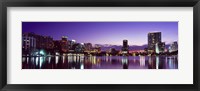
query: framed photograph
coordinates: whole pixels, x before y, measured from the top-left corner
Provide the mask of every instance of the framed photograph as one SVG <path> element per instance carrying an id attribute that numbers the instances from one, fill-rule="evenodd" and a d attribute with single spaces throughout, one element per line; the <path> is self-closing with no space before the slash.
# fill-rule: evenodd
<path id="1" fill-rule="evenodd" d="M 175 0 L 171 1 L 159 0 L 99 0 L 48 0 L 44 1 L 38 0 L 33 1 L 29 0 L 8 0 L 6 1 L 1 1 L 0 8 L 1 21 L 0 25 L 1 29 L 0 54 L 1 90 L 31 90 L 35 89 L 40 90 L 97 90 L 136 90 L 145 91 L 149 90 L 174 91 L 186 91 L 199 90 L 199 56 L 199 17 L 200 7 L 199 0 Z"/>

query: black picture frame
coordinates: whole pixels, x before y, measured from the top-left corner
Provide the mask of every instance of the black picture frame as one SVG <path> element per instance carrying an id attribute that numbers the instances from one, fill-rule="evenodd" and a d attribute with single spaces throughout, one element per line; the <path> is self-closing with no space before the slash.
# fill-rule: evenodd
<path id="1" fill-rule="evenodd" d="M 21 90 L 19 91 L 28 90 L 28 91 L 35 90 L 56 90 L 54 91 L 61 90 L 75 91 L 86 90 L 91 90 L 89 91 L 98 90 L 103 90 L 108 91 L 112 90 L 119 91 L 194 91 L 199 91 L 199 86 L 200 88 L 199 81 L 200 72 L 199 68 L 200 62 L 198 62 L 199 60 L 199 39 L 200 31 L 199 33 L 200 27 L 200 0 L 1 0 L 0 3 L 0 57 L 0 89 L 2 90 L 9 91 L 13 91 Z M 187 60 L 189 61 L 193 61 L 194 68 L 193 69 L 193 83 L 195 84 L 132 84 L 134 85 L 128 84 L 116 84 L 118 85 L 112 84 L 75 84 L 77 85 L 70 84 L 66 85 L 50 84 L 52 85 L 44 84 L 39 84 L 35 85 L 27 84 L 7 84 L 7 7 L 70 7 L 68 6 L 73 7 L 193 7 L 193 30 L 193 40 L 194 38 L 193 45 L 193 54 L 194 59 L 192 60 Z"/>

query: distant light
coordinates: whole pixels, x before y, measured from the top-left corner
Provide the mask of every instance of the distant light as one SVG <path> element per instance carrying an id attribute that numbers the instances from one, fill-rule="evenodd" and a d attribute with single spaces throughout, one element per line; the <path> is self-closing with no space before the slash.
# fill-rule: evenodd
<path id="1" fill-rule="evenodd" d="M 55 63 L 58 64 L 59 58 L 57 55 L 55 58 L 56 59 Z"/>
<path id="2" fill-rule="evenodd" d="M 84 65 L 82 64 L 81 63 L 80 69 L 84 69 Z"/>
<path id="3" fill-rule="evenodd" d="M 45 54 L 43 50 L 41 50 L 40 53 L 42 55 L 44 55 Z"/>
<path id="4" fill-rule="evenodd" d="M 56 54 L 56 55 L 60 55 L 57 51 Z"/>
<path id="5" fill-rule="evenodd" d="M 62 36 L 62 38 L 69 38 L 66 36 Z"/>
<path id="6" fill-rule="evenodd" d="M 76 42 L 76 40 L 72 40 L 72 42 Z"/>
<path id="7" fill-rule="evenodd" d="M 159 69 L 159 58 L 160 57 L 156 56 L 156 69 Z"/>
<path id="8" fill-rule="evenodd" d="M 159 53 L 159 50 L 158 43 L 156 43 L 156 48 L 155 46 L 156 50 L 156 53 Z"/>

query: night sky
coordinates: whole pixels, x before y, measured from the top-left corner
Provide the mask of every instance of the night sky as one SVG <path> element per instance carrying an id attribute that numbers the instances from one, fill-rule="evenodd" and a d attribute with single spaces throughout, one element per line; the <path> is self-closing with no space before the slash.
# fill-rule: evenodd
<path id="1" fill-rule="evenodd" d="M 150 32 L 158 31 L 162 33 L 162 41 L 168 43 L 179 40 L 178 39 L 178 22 L 22 22 L 22 31 L 25 32 L 33 32 L 40 35 L 51 36 L 55 40 L 60 40 L 62 36 L 67 36 L 69 40 L 73 39 L 80 43 L 104 44 L 122 45 L 122 43 L 123 39 L 127 39 L 130 46 L 131 45 L 142 45 L 147 44 L 147 34 Z"/>

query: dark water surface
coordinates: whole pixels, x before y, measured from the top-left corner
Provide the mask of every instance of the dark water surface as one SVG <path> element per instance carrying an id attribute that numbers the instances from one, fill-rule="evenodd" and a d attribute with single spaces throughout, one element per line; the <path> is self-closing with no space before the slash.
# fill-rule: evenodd
<path id="1" fill-rule="evenodd" d="M 38 57 L 28 56 L 22 57 L 22 69 L 178 69 L 178 56 L 127 56 L 86 56 L 79 54 L 81 55 L 72 55 L 58 56 L 54 56 Z"/>

